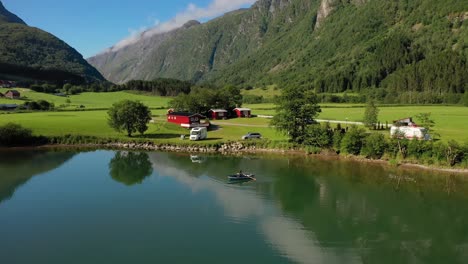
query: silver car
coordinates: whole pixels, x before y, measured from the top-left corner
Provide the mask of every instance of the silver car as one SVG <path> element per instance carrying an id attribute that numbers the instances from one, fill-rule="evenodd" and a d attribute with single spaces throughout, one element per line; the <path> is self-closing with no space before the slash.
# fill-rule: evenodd
<path id="1" fill-rule="evenodd" d="M 260 133 L 252 132 L 248 132 L 246 135 L 242 136 L 243 141 L 244 140 L 249 139 L 258 139 L 262 138 L 261 134 Z"/>

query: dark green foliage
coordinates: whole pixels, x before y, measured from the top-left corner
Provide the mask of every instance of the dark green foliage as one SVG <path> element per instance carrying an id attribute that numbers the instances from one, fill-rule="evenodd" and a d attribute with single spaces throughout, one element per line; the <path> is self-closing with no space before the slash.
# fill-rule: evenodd
<path id="1" fill-rule="evenodd" d="M 341 142 L 345 134 L 344 131 L 338 130 L 338 129 L 334 131 L 333 136 L 333 148 L 338 152 L 340 152 L 341 146 Z"/>
<path id="2" fill-rule="evenodd" d="M 242 105 L 242 96 L 240 92 L 240 89 L 233 86 L 227 86 L 220 89 L 208 89 L 200 87 L 193 88 L 190 94 L 181 94 L 172 100 L 169 105 L 177 111 L 181 111 L 206 114 L 211 109 L 224 109 L 230 111 Z"/>
<path id="3" fill-rule="evenodd" d="M 281 95 L 277 99 L 276 108 L 276 114 L 272 120 L 271 124 L 279 131 L 288 135 L 293 142 L 299 143 L 303 143 L 307 134 L 307 130 L 308 126 L 315 123 L 315 119 L 321 111 L 320 107 L 318 104 L 318 99 L 315 93 L 302 87 L 293 86 L 283 90 Z"/>
<path id="4" fill-rule="evenodd" d="M 114 104 L 109 110 L 108 113 L 109 116 L 108 121 L 109 126 L 113 128 L 118 132 L 122 131 L 126 131 L 129 138 L 134 132 L 138 132 L 143 135 L 148 128 L 147 124 L 151 119 L 151 112 L 148 107 L 138 101 L 124 100 Z"/>
<path id="5" fill-rule="evenodd" d="M 25 102 L 23 106 L 25 109 L 30 110 L 35 110 L 46 111 L 53 110 L 55 106 L 54 105 L 54 104 L 44 100 L 39 100 L 37 101 L 33 101 Z"/>
<path id="6" fill-rule="evenodd" d="M 384 155 L 385 151 L 387 148 L 387 143 L 386 139 L 384 135 L 379 133 L 375 133 L 371 134 L 365 138 L 361 153 L 368 158 L 375 159 L 379 159 Z"/>
<path id="7" fill-rule="evenodd" d="M 12 123 L 5 124 L 7 125 L 0 126 L 0 146 L 6 147 L 19 146 L 23 146 L 33 144 L 36 138 L 32 134 L 32 130 L 25 128 L 20 125 Z"/>
<path id="8" fill-rule="evenodd" d="M 182 81 L 175 79 L 159 78 L 152 81 L 133 80 L 128 82 L 125 84 L 117 86 L 117 90 L 132 90 L 150 92 L 155 95 L 162 96 L 176 96 L 182 93 L 186 94 L 190 93 L 192 84 L 186 81 Z"/>
<path id="9" fill-rule="evenodd" d="M 428 133 L 433 137 L 439 136 L 438 135 L 433 129 L 434 125 L 435 127 L 435 123 L 434 121 L 431 117 L 431 113 L 429 112 L 425 112 L 427 113 L 420 113 L 416 115 L 416 121 L 418 125 L 423 127 L 426 128 L 427 133 Z"/>
<path id="10" fill-rule="evenodd" d="M 364 122 L 365 126 L 369 127 L 375 127 L 376 123 L 377 125 L 379 110 L 375 104 L 376 103 L 372 100 L 369 100 L 369 101 L 365 109 L 364 118 Z"/>
<path id="11" fill-rule="evenodd" d="M 462 146 L 457 142 L 453 140 L 450 140 L 447 145 L 445 150 L 445 154 L 447 161 L 447 162 L 450 166 L 454 166 L 455 164 L 459 163 L 463 160 L 465 152 Z"/>
<path id="12" fill-rule="evenodd" d="M 355 155 L 359 155 L 363 146 L 365 137 L 365 130 L 354 125 L 350 127 L 350 128 L 346 133 L 341 141 L 341 150 L 343 153 Z"/>
<path id="13" fill-rule="evenodd" d="M 150 176 L 153 171 L 152 164 L 149 159 L 148 154 L 141 152 L 126 152 L 118 151 L 109 163 L 110 174 L 112 178 L 116 181 L 124 184 L 130 186 L 136 184 L 141 184 L 146 177 Z"/>
<path id="14" fill-rule="evenodd" d="M 466 92 L 465 93 L 463 97 L 463 105 L 468 107 L 468 89 L 464 91 Z"/>
<path id="15" fill-rule="evenodd" d="M 329 123 L 326 123 L 322 124 L 316 124 L 308 126 L 304 141 L 304 145 L 308 146 L 317 147 L 322 149 L 327 148 L 329 148 L 333 146 L 333 131 L 331 128 Z"/>

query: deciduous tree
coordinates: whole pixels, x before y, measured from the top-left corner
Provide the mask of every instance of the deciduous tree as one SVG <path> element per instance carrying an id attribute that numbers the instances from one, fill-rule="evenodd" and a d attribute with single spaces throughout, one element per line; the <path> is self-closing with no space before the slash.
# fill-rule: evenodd
<path id="1" fill-rule="evenodd" d="M 378 120 L 379 109 L 378 109 L 373 100 L 369 100 L 365 110 L 364 119 L 364 123 L 366 127 L 374 127 Z"/>
<path id="2" fill-rule="evenodd" d="M 271 123 L 279 131 L 288 135 L 293 142 L 299 143 L 303 143 L 306 134 L 308 126 L 315 123 L 315 119 L 321 111 L 316 94 L 312 91 L 301 87 L 290 87 L 283 90 L 281 95 L 277 98 L 276 107 L 276 114 Z"/>
<path id="3" fill-rule="evenodd" d="M 131 137 L 132 133 L 138 132 L 142 134 L 148 129 L 147 125 L 151 118 L 151 113 L 149 108 L 140 102 L 136 101 L 127 100 L 123 100 L 114 104 L 109 110 L 108 113 L 109 116 L 108 121 L 109 126 L 113 128 L 118 132 L 122 131 L 126 131 L 128 136 Z"/>

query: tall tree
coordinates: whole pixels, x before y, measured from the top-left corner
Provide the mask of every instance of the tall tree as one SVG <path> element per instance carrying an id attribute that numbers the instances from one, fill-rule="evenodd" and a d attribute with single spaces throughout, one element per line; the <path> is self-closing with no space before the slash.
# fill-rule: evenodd
<path id="1" fill-rule="evenodd" d="M 364 119 L 364 123 L 366 127 L 374 127 L 378 120 L 379 109 L 378 109 L 373 100 L 369 100 L 365 110 Z"/>
<path id="2" fill-rule="evenodd" d="M 303 87 L 290 87 L 283 90 L 281 95 L 277 98 L 276 107 L 276 114 L 271 123 L 279 131 L 288 135 L 293 142 L 302 143 L 307 133 L 307 127 L 310 125 L 315 123 L 315 119 L 321 111 L 320 107 L 318 104 L 318 98 L 314 92 Z"/>
<path id="3" fill-rule="evenodd" d="M 118 132 L 122 131 L 126 131 L 128 136 L 131 137 L 133 133 L 138 132 L 142 134 L 148 129 L 147 125 L 151 118 L 151 112 L 149 108 L 140 102 L 136 101 L 127 100 L 123 100 L 114 104 L 109 110 L 108 113 L 109 116 L 108 121 L 109 126 L 113 128 Z"/>
<path id="4" fill-rule="evenodd" d="M 433 128 L 435 126 L 435 122 L 431 117 L 431 113 L 429 112 L 425 112 L 427 113 L 420 113 L 416 115 L 416 119 L 418 124 L 423 127 L 426 128 L 426 132 L 427 134 L 431 134 L 432 137 L 437 136 L 439 136 L 439 134 L 434 131 Z"/>

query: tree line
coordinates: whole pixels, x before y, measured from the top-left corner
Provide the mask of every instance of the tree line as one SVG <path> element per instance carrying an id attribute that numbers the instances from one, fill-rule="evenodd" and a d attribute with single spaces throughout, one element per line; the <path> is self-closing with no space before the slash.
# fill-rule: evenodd
<path id="1" fill-rule="evenodd" d="M 295 86 L 291 86 L 283 90 L 282 94 L 276 98 L 277 112 L 271 123 L 278 131 L 287 135 L 292 143 L 305 147 L 311 153 L 319 153 L 323 150 L 333 150 L 338 153 L 354 155 L 361 155 L 371 159 L 379 159 L 385 157 L 392 159 L 413 160 L 430 164 L 442 164 L 452 166 L 462 163 L 468 167 L 468 143 L 462 145 L 455 141 L 451 140 L 447 143 L 439 141 L 428 141 L 410 140 L 398 135 L 389 139 L 381 133 L 369 133 L 365 129 L 354 125 L 343 129 L 339 123 L 334 130 L 329 123 L 318 124 L 315 119 L 321 111 L 317 95 L 310 90 Z M 364 118 L 366 127 L 375 127 L 378 119 L 378 109 L 373 101 L 369 101 Z M 420 113 L 418 118 L 427 129 L 431 129 L 434 125 L 429 113 Z"/>

